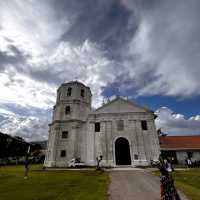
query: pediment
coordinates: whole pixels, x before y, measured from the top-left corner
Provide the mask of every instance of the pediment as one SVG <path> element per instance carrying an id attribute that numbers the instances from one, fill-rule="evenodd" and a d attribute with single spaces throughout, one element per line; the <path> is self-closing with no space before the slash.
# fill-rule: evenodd
<path id="1" fill-rule="evenodd" d="M 151 111 L 147 109 L 137 105 L 133 102 L 129 100 L 121 99 L 123 98 L 119 97 L 115 99 L 114 100 L 109 102 L 96 110 L 95 113 L 123 113 L 140 112 L 142 113 L 151 112 Z"/>

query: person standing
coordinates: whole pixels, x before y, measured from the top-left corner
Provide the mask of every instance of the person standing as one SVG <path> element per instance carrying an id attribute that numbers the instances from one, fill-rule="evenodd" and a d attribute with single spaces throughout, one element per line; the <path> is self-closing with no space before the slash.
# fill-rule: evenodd
<path id="1" fill-rule="evenodd" d="M 191 168 L 192 166 L 192 162 L 190 158 L 188 158 L 187 161 L 188 167 Z"/>
<path id="2" fill-rule="evenodd" d="M 29 166 L 29 159 L 28 158 L 30 150 L 30 146 L 28 146 L 28 149 L 26 153 L 25 160 L 25 167 L 24 165 L 25 168 L 24 179 L 27 179 L 28 178 Z"/>
<path id="3" fill-rule="evenodd" d="M 169 175 L 168 166 L 165 158 L 164 161 L 161 157 L 160 160 L 160 174 L 161 172 L 160 181 L 160 199 L 163 200 L 180 200 L 180 198 L 174 185 L 174 181 L 172 176 L 170 173 Z"/>
<path id="4" fill-rule="evenodd" d="M 180 198 L 174 185 L 174 181 L 173 178 L 164 167 L 161 167 L 160 172 L 161 172 L 160 183 L 161 196 L 161 200 L 180 200 Z"/>

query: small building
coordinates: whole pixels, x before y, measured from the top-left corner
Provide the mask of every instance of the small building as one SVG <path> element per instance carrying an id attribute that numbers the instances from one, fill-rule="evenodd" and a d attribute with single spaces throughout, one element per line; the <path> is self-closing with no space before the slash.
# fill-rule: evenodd
<path id="1" fill-rule="evenodd" d="M 160 136 L 159 138 L 161 151 L 162 155 L 166 156 L 167 157 L 174 157 L 177 163 L 180 164 L 185 164 L 185 159 L 190 158 L 193 162 L 196 161 L 200 161 L 200 135 L 198 136 Z"/>
<path id="2" fill-rule="evenodd" d="M 96 166 L 96 157 L 103 157 L 101 165 L 114 167 L 118 165 L 125 165 L 134 166 L 138 165 L 142 166 L 150 164 L 151 160 L 157 161 L 160 153 L 158 136 L 156 130 L 154 121 L 156 117 L 153 111 L 137 105 L 133 102 L 123 98 L 118 97 L 93 111 L 91 104 L 92 96 L 90 88 L 81 83 L 73 80 L 72 82 L 64 83 L 57 89 L 57 99 L 56 104 L 53 109 L 53 116 L 51 124 L 49 124 L 49 136 L 46 156 L 44 165 L 48 167 L 67 167 L 70 160 L 76 158 L 80 160 L 89 166 Z"/>

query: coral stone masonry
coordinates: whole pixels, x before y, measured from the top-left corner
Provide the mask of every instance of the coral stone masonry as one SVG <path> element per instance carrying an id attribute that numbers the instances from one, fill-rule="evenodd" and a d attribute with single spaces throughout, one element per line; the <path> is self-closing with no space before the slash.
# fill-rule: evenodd
<path id="1" fill-rule="evenodd" d="M 73 82 L 64 83 L 58 88 L 56 104 L 53 110 L 53 117 L 52 122 L 49 126 L 49 135 L 47 152 L 45 162 L 45 166 L 50 167 L 65 167 L 69 166 L 69 161 L 74 158 L 79 160 L 89 166 L 96 166 L 96 158 L 102 156 L 101 165 L 109 167 L 122 166 L 144 166 L 150 164 L 151 160 L 157 161 L 159 156 L 159 141 L 154 122 L 155 116 L 153 112 L 147 109 L 137 105 L 133 102 L 120 97 L 118 97 L 95 110 L 91 109 L 92 94 L 90 88 L 77 81 L 71 81 Z"/>

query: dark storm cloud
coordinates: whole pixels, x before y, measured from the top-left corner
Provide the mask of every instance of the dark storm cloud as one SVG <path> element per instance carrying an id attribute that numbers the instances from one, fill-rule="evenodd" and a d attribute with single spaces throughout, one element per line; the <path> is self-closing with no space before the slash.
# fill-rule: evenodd
<path id="1" fill-rule="evenodd" d="M 64 41 L 69 41 L 73 45 L 81 45 L 84 41 L 88 39 L 93 42 L 97 43 L 104 49 L 105 49 L 109 58 L 116 60 L 122 59 L 123 55 L 122 52 L 127 50 L 127 45 L 134 36 L 135 33 L 139 24 L 139 18 L 136 11 L 130 9 L 123 4 L 122 1 L 116 0 L 107 1 L 105 0 L 98 1 L 90 0 L 83 1 L 75 0 L 63 0 L 59 2 L 53 0 L 50 1 L 55 12 L 55 16 L 57 20 L 61 19 L 70 21 L 70 28 L 66 28 L 58 43 Z M 30 58 L 14 46 L 10 46 L 10 50 L 14 52 L 16 56 L 11 56 L 4 53 L 0 52 L 1 61 L 0 66 L 4 69 L 7 64 L 12 64 L 15 69 L 20 73 L 24 73 L 38 81 L 59 85 L 63 80 L 61 77 L 62 71 L 53 70 L 59 68 L 59 64 L 52 64 L 50 62 L 48 67 L 31 67 L 26 61 Z M 138 3 L 134 3 L 146 7 L 151 7 L 154 1 L 147 3 L 144 1 Z M 124 65 L 116 65 L 115 68 L 122 68 Z M 8 38 L 5 39 L 12 44 L 13 41 Z M 60 64 L 65 65 L 65 62 Z"/>
<path id="2" fill-rule="evenodd" d="M 3 130 L 18 127 L 21 135 L 28 138 L 38 137 L 42 132 L 47 130 L 46 125 L 50 115 L 47 107 L 52 106 L 57 86 L 62 82 L 70 80 L 76 77 L 90 86 L 93 92 L 96 104 L 96 99 L 100 101 L 105 96 L 111 96 L 119 93 L 124 96 L 149 95 L 163 95 L 183 97 L 192 97 L 200 94 L 199 90 L 200 62 L 200 44 L 199 40 L 200 30 L 199 20 L 200 16 L 200 1 L 196 0 L 187 1 L 171 0 L 165 1 L 153 0 L 52 0 L 39 2 L 27 1 L 5 1 L 0 2 L 0 38 L 4 43 L 0 43 L 0 71 L 1 78 L 0 82 L 2 91 L 7 94 L 0 98 L 5 103 L 3 109 L 13 112 L 7 115 L 5 121 L 0 114 L 0 122 L 3 121 Z M 166 126 L 176 127 L 184 125 L 185 121 L 179 122 L 173 118 Z M 190 121 L 189 125 L 191 129 L 197 125 Z M 11 125 L 15 120 L 13 114 L 17 115 L 16 125 Z M 41 130 L 35 133 L 36 128 Z M 20 103 L 27 106 L 19 106 Z"/>
<path id="3" fill-rule="evenodd" d="M 63 80 L 60 78 L 60 74 L 64 73 L 59 71 L 57 72 L 56 72 L 53 70 L 49 70 L 49 68 L 48 69 L 43 69 L 39 70 L 41 69 L 34 70 L 36 69 L 31 69 L 29 70 L 29 74 L 33 79 L 37 81 L 46 82 L 50 84 L 54 84 L 58 85 L 62 83 Z M 60 67 L 56 65 L 52 65 L 50 68 L 55 69 L 55 68 L 59 68 Z"/>
<path id="4" fill-rule="evenodd" d="M 7 65 L 12 65 L 16 67 L 17 69 L 17 65 L 26 64 L 26 59 L 30 56 L 23 55 L 25 54 L 21 51 L 15 46 L 11 44 L 10 44 L 7 51 L 1 51 L 0 49 L 0 71 L 4 70 Z"/>
<path id="5" fill-rule="evenodd" d="M 75 17 L 72 17 L 72 24 L 69 30 L 66 31 L 62 36 L 62 40 L 70 41 L 75 44 L 79 44 L 84 42 L 87 38 L 88 39 L 93 42 L 101 44 L 109 53 L 109 55 L 116 55 L 120 56 L 120 51 L 122 47 L 126 46 L 126 45 L 137 29 L 138 21 L 137 17 L 127 8 L 118 0 L 112 0 L 108 1 L 104 0 L 99 1 L 89 0 L 83 1 L 71 0 L 63 1 L 56 5 L 58 8 L 58 13 L 61 9 L 63 15 L 70 15 Z M 130 18 L 135 17 L 134 23 L 130 23 Z"/>
<path id="6" fill-rule="evenodd" d="M 135 86 L 137 86 L 138 95 L 152 95 L 156 94 L 160 95 L 179 96 L 188 97 L 195 96 L 200 94 L 198 89 L 200 84 L 199 80 L 200 70 L 199 64 L 200 60 L 199 51 L 200 53 L 200 41 L 199 43 L 200 27 L 199 21 L 200 15 L 199 11 L 200 7 L 200 2 L 196 0 L 190 1 L 184 1 L 180 3 L 180 1 L 142 1 L 122 0 L 123 4 L 137 14 L 139 20 L 138 23 L 138 28 L 135 34 L 133 34 L 129 45 L 130 49 L 122 52 L 124 62 L 121 63 L 121 68 L 124 68 L 125 75 L 127 80 L 132 80 L 133 90 L 135 90 Z M 182 84 L 177 84 L 177 80 L 181 80 Z M 120 84 L 122 79 L 119 79 Z"/>
<path id="7" fill-rule="evenodd" d="M 0 72 L 11 67 L 16 71 L 12 73 L 10 73 L 9 80 L 10 82 L 6 83 L 9 85 L 15 81 L 18 85 L 22 84 L 23 86 L 23 82 L 20 81 L 22 80 L 14 80 L 13 78 L 15 74 L 16 73 L 24 74 L 28 76 L 37 81 L 46 82 L 52 84 L 59 84 L 63 81 L 57 76 L 63 72 L 56 72 L 52 70 L 49 70 L 49 68 L 44 69 L 40 67 L 35 68 L 35 67 L 30 66 L 30 64 L 26 61 L 31 57 L 30 55 L 26 55 L 15 46 L 13 45 L 9 45 L 8 47 L 8 51 L 0 51 Z M 53 65 L 50 68 L 59 68 L 59 66 Z"/>
<path id="8" fill-rule="evenodd" d="M 26 117 L 30 116 L 39 117 L 46 117 L 51 115 L 51 111 L 50 107 L 49 109 L 38 108 L 29 106 L 23 106 L 19 104 L 15 103 L 16 104 L 12 103 L 1 103 L 1 108 L 5 109 L 5 110 L 13 112 L 14 114 L 18 114 L 18 115 Z"/>

